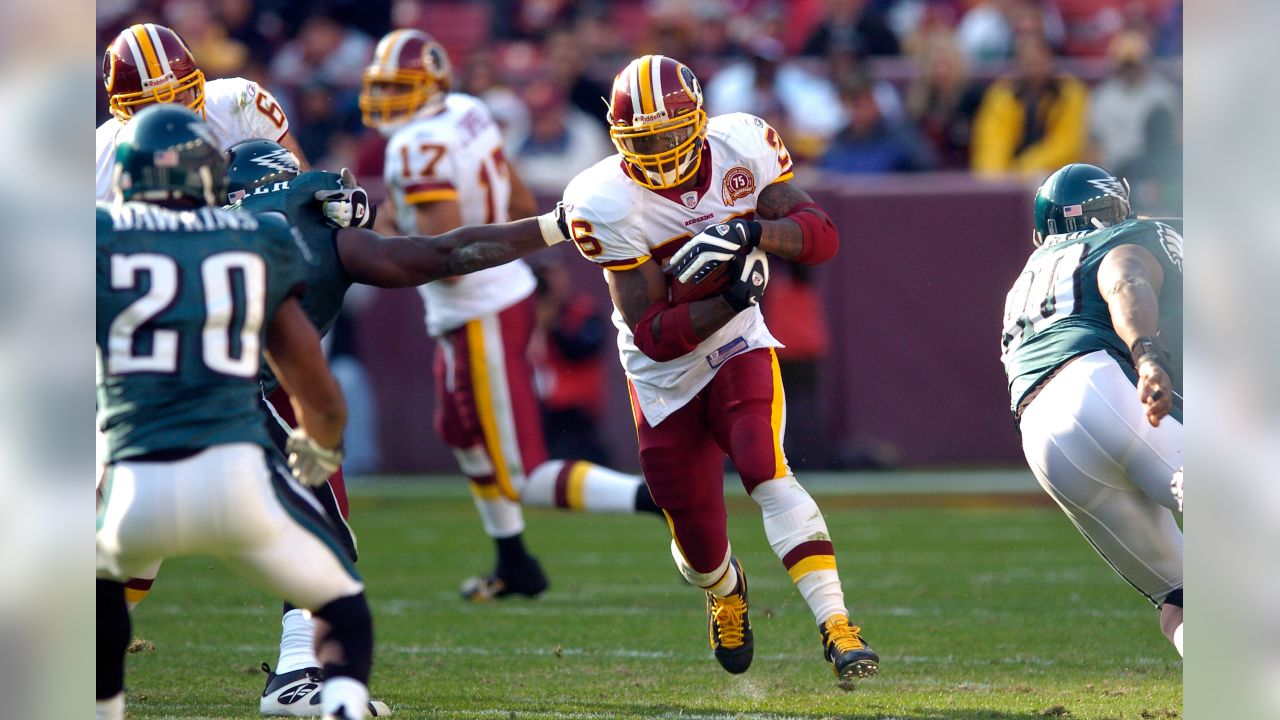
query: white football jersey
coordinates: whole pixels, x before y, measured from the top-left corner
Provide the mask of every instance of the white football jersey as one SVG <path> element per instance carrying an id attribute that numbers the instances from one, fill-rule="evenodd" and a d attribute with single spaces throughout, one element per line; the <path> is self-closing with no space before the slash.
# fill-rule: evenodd
<path id="1" fill-rule="evenodd" d="M 418 233 L 415 204 L 456 200 L 464 226 L 507 222 L 511 187 L 501 132 L 486 106 L 477 98 L 459 93 L 449 93 L 443 110 L 434 114 L 422 113 L 392 135 L 386 149 L 384 177 L 401 233 Z M 537 283 L 527 265 L 520 260 L 456 278 L 435 281 L 418 287 L 426 309 L 427 330 L 432 337 L 441 335 L 477 317 L 502 310 L 531 295 Z"/>
<path id="2" fill-rule="evenodd" d="M 205 82 L 205 120 L 224 151 L 237 143 L 252 139 L 265 139 L 278 142 L 288 133 L 289 125 L 283 109 L 269 92 L 254 82 L 241 78 L 224 78 Z M 113 116 L 98 127 L 96 135 L 97 164 L 96 171 L 96 199 L 107 201 L 114 199 L 111 183 L 117 136 L 124 125 Z"/>
<path id="3" fill-rule="evenodd" d="M 649 261 L 665 263 L 685 242 L 707 227 L 737 217 L 753 218 L 759 193 L 770 184 L 792 178 L 792 162 L 778 134 L 760 118 L 740 112 L 710 118 L 702 162 L 711 172 L 700 171 L 706 185 L 685 192 L 647 190 L 628 177 L 619 154 L 605 159 L 577 176 L 565 190 L 564 200 L 574 241 L 583 255 L 609 271 L 629 270 Z M 644 355 L 635 345 L 633 334 L 616 307 L 613 316 L 622 364 L 636 392 L 646 420 L 654 426 L 691 400 L 730 358 L 755 348 L 782 346 L 769 332 L 758 306 L 740 313 L 688 354 L 668 362 L 657 362 Z"/>

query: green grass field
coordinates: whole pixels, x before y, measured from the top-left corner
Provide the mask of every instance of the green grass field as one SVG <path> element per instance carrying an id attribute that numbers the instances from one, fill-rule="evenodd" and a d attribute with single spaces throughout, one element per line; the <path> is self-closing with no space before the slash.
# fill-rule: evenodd
<path id="1" fill-rule="evenodd" d="M 1037 494 L 883 494 L 919 482 L 945 490 L 952 475 L 914 476 L 898 483 L 881 474 L 867 490 L 840 490 L 859 483 L 839 478 L 815 491 L 833 533 L 848 601 L 868 640 L 882 657 L 880 676 L 842 690 L 823 659 L 814 620 L 765 541 L 757 509 L 737 487 L 730 487 L 730 533 L 749 577 L 757 656 L 749 673 L 731 677 L 720 669 L 707 648 L 702 594 L 683 583 L 671 562 L 666 525 L 653 517 L 574 515 L 528 510 L 527 544 L 540 557 L 553 585 L 543 598 L 467 606 L 455 594 L 461 579 L 491 566 L 492 555 L 462 481 L 374 482 L 352 488 L 352 519 L 360 536 L 361 567 L 376 622 L 377 644 L 372 690 L 401 718 L 567 718 L 804 719 L 1180 718 L 1182 699 L 1181 661 L 1159 633 L 1154 609 L 1103 564 L 1057 509 Z M 254 718 L 264 678 L 258 664 L 276 661 L 280 604 L 243 585 L 213 560 L 186 558 L 167 562 L 151 596 L 134 612 L 135 633 L 155 647 L 129 655 L 130 718 Z"/>

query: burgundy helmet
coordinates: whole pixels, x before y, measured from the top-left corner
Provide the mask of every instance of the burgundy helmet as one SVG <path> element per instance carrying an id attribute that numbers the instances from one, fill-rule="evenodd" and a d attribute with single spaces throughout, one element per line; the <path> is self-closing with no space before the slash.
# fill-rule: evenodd
<path id="1" fill-rule="evenodd" d="M 648 188 L 659 189 L 675 187 L 698 173 L 707 130 L 707 115 L 703 107 L 703 94 L 698 80 L 687 66 L 673 59 L 660 55 L 646 55 L 632 61 L 616 76 L 609 101 L 608 119 L 611 138 L 624 159 L 635 171 L 630 173 L 633 180 Z"/>
<path id="2" fill-rule="evenodd" d="M 393 129 L 425 108 L 434 111 L 442 108 L 451 83 L 451 68 L 448 56 L 443 47 L 425 32 L 413 29 L 393 30 L 380 40 L 375 50 L 373 61 L 365 68 L 359 101 L 364 125 L 386 131 Z"/>
<path id="3" fill-rule="evenodd" d="M 169 28 L 152 23 L 134 24 L 118 34 L 104 53 L 102 72 L 112 114 L 122 123 L 127 122 L 139 108 L 150 104 L 178 102 L 203 115 L 205 79 L 189 48 L 179 35 Z"/>

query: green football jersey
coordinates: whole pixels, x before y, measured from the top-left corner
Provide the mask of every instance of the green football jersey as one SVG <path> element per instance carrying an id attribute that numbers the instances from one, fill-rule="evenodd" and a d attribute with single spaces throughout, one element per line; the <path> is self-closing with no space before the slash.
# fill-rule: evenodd
<path id="1" fill-rule="evenodd" d="M 258 402 L 258 381 L 267 326 L 284 300 L 300 292 L 306 281 L 305 261 L 293 229 L 279 217 L 257 216 L 210 207 L 180 212 L 142 202 L 97 206 L 97 343 L 99 367 L 98 396 L 99 423 L 107 438 L 109 462 L 165 451 L 197 450 L 217 444 L 251 442 L 270 447 Z"/>
<path id="2" fill-rule="evenodd" d="M 322 336 L 330 330 L 338 317 L 346 292 L 352 283 L 345 270 L 338 255 L 335 235 L 337 229 L 327 224 L 323 215 L 321 202 L 313 198 L 317 191 L 339 189 L 341 180 L 339 174 L 323 171 L 309 171 L 290 180 L 259 188 L 231 206 L 232 210 L 256 214 L 277 213 L 284 215 L 299 232 L 306 252 L 312 262 L 307 264 L 306 293 L 300 301 L 304 310 Z M 270 393 L 279 384 L 264 363 L 262 379 L 265 392 Z"/>
<path id="3" fill-rule="evenodd" d="M 1016 420 L 1025 397 L 1049 375 L 1074 357 L 1101 350 L 1111 353 L 1136 382 L 1129 350 L 1112 326 L 1109 308 L 1098 287 L 1098 269 L 1105 254 L 1117 246 L 1136 243 L 1151 252 L 1162 265 L 1164 277 L 1159 299 L 1159 333 L 1172 354 L 1170 371 L 1175 390 L 1174 417 L 1181 422 L 1182 366 L 1182 332 L 1183 238 L 1168 224 L 1146 220 L 1130 220 L 1105 229 L 1051 236 L 1033 253 L 1007 297 L 1003 320 L 1002 357 L 1011 397 L 1011 409 Z"/>

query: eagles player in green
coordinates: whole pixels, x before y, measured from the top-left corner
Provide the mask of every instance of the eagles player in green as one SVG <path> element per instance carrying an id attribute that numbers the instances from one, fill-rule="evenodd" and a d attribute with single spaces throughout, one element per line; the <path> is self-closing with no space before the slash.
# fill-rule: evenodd
<path id="1" fill-rule="evenodd" d="M 1021 430 L 1025 456 L 1038 481 L 1110 566 L 1160 609 L 1161 630 L 1182 654 L 1182 534 L 1173 512 L 1179 511 L 1169 483 L 1182 464 L 1182 237 L 1167 223 L 1133 217 L 1127 184 L 1099 167 L 1073 163 L 1053 173 L 1040 187 L 1035 198 L 1035 250 L 1007 296 L 1001 354 L 1011 394 L 1011 410 Z"/>
<path id="2" fill-rule="evenodd" d="M 314 642 L 327 679 L 321 701 L 324 717 L 341 720 L 366 717 L 373 644 L 371 619 L 360 580 L 314 500 L 297 484 L 318 485 L 340 464 L 346 405 L 297 297 L 305 289 L 307 261 L 291 227 L 279 218 L 229 212 L 217 207 L 224 194 L 225 161 L 203 119 L 185 107 L 169 103 L 141 110 L 120 135 L 113 174 L 118 203 L 97 208 L 97 324 L 99 424 L 106 436 L 108 457 L 97 522 L 97 718 L 124 718 L 124 651 L 131 631 L 122 580 L 170 555 L 215 554 L 252 583 L 311 610 L 319 621 Z M 264 358 L 289 391 L 300 426 L 288 438 L 290 472 L 276 459 L 258 409 L 258 374 Z"/>
<path id="3" fill-rule="evenodd" d="M 365 228 L 374 220 L 366 195 L 349 172 L 301 171 L 295 157 L 285 147 L 268 140 L 249 140 L 228 150 L 227 197 L 233 210 L 259 215 L 272 214 L 285 218 L 298 230 L 303 252 L 313 261 L 308 265 L 307 291 L 301 300 L 303 311 L 323 336 L 331 329 L 340 311 L 346 291 L 354 282 L 382 287 L 409 287 L 502 264 L 567 238 L 560 212 L 507 224 L 460 228 L 438 237 L 385 237 Z M 275 671 L 270 671 L 259 703 L 262 715 L 314 715 L 312 708 L 296 699 L 300 689 L 322 683 L 320 669 L 311 648 L 312 622 L 302 610 L 285 605 L 280 650 Z M 355 560 L 355 541 L 346 522 L 346 498 L 340 468 L 327 483 L 313 489 L 344 541 L 350 558 Z M 274 376 L 264 367 L 263 396 L 268 428 L 281 448 L 293 421 L 288 406 L 288 395 L 278 390 Z M 385 706 L 378 702 L 374 707 L 385 715 Z"/>

